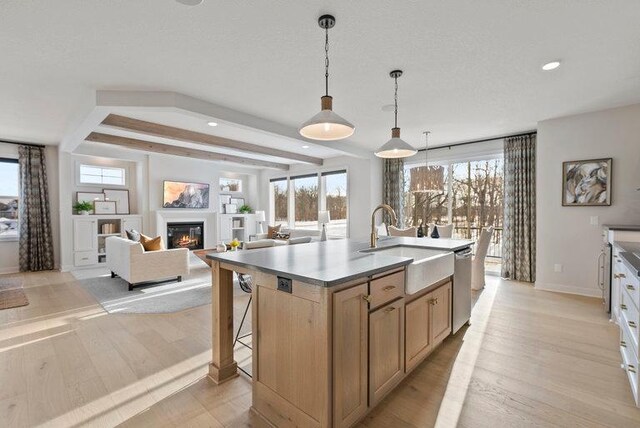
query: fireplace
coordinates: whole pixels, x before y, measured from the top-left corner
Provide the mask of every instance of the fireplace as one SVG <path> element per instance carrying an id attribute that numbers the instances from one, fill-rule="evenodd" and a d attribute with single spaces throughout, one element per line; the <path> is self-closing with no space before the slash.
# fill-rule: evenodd
<path id="1" fill-rule="evenodd" d="M 191 222 L 187 223 L 167 223 L 167 249 L 178 248 L 187 248 L 191 250 L 204 249 L 204 222 Z"/>

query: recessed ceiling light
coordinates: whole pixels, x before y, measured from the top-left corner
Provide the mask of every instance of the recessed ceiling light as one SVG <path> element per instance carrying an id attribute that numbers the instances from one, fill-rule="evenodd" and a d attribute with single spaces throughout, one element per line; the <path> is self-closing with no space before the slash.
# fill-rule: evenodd
<path id="1" fill-rule="evenodd" d="M 305 145 L 303 145 L 302 147 L 303 149 L 307 149 L 311 146 Z"/>
<path id="2" fill-rule="evenodd" d="M 218 126 L 218 124 L 219 123 L 215 122 L 211 121 L 213 122 L 208 122 L 207 124 L 212 127 Z"/>
<path id="3" fill-rule="evenodd" d="M 550 71 L 556 69 L 560 66 L 560 61 L 553 61 L 543 65 L 542 68 L 545 71 Z"/>
<path id="4" fill-rule="evenodd" d="M 175 0 L 179 3 L 189 6 L 196 6 L 202 3 L 204 1 L 202 0 Z"/>

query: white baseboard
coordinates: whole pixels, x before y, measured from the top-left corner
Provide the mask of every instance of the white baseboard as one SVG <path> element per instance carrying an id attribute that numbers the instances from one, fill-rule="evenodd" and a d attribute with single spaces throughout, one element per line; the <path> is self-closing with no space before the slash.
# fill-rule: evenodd
<path id="1" fill-rule="evenodd" d="M 8 274 L 19 273 L 19 266 L 16 266 L 14 267 L 0 268 L 0 274 Z"/>
<path id="2" fill-rule="evenodd" d="M 580 296 L 595 297 L 602 298 L 602 291 L 598 289 L 589 289 L 581 287 L 571 286 L 561 284 L 549 283 L 543 283 L 535 282 L 535 289 L 545 291 L 557 292 L 567 294 L 582 295 Z"/>

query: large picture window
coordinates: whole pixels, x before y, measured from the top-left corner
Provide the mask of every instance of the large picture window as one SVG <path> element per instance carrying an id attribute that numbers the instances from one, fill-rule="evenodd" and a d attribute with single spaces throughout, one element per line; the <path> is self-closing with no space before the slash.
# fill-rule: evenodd
<path id="1" fill-rule="evenodd" d="M 288 178 L 281 178 L 279 179 L 272 179 L 270 182 L 270 203 L 272 219 L 271 220 L 271 224 L 288 226 Z"/>
<path id="2" fill-rule="evenodd" d="M 504 176 L 504 164 L 502 155 L 493 154 L 480 159 L 467 161 L 461 160 L 440 161 L 428 164 L 405 163 L 404 204 L 404 227 L 425 224 L 453 224 L 453 238 L 477 240 L 483 227 L 494 226 L 494 232 L 488 252 L 488 256 L 498 263 L 501 258 L 503 216 Z"/>
<path id="3" fill-rule="evenodd" d="M 347 170 L 337 170 L 318 173 L 276 178 L 270 179 L 270 224 L 280 224 L 292 229 L 319 229 L 318 218 L 319 211 L 329 211 L 330 221 L 326 226 L 327 236 L 337 238 L 344 238 L 348 236 L 348 201 Z"/>
<path id="4" fill-rule="evenodd" d="M 13 240 L 18 238 L 18 230 L 19 176 L 19 165 L 17 159 L 12 159 L 0 158 L 0 240 Z"/>

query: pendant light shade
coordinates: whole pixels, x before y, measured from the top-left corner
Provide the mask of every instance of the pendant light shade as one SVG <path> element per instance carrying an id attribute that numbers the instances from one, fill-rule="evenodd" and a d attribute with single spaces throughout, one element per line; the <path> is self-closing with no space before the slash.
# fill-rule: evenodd
<path id="1" fill-rule="evenodd" d="M 319 18 L 318 22 L 319 26 L 325 30 L 325 95 L 321 97 L 321 111 L 310 119 L 301 125 L 299 132 L 302 136 L 311 139 L 328 141 L 344 139 L 350 136 L 354 133 L 355 129 L 354 125 L 332 111 L 332 98 L 328 92 L 329 62 L 328 51 L 329 47 L 328 36 L 328 30 L 335 25 L 335 18 L 330 15 L 324 15 Z"/>
<path id="2" fill-rule="evenodd" d="M 332 111 L 332 96 L 324 96 L 321 98 L 322 110 L 302 125 L 299 131 L 301 135 L 309 139 L 329 141 L 342 139 L 351 136 L 354 132 L 355 128 L 352 124 Z"/>
<path id="3" fill-rule="evenodd" d="M 395 125 L 392 129 L 392 138 L 375 152 L 375 156 L 382 158 L 403 158 L 412 156 L 416 154 L 417 150 L 400 138 L 400 129 L 397 125 L 398 107 L 398 99 L 397 95 L 398 91 L 397 79 L 402 75 L 402 70 L 395 70 L 390 73 L 390 75 L 395 81 Z"/>

